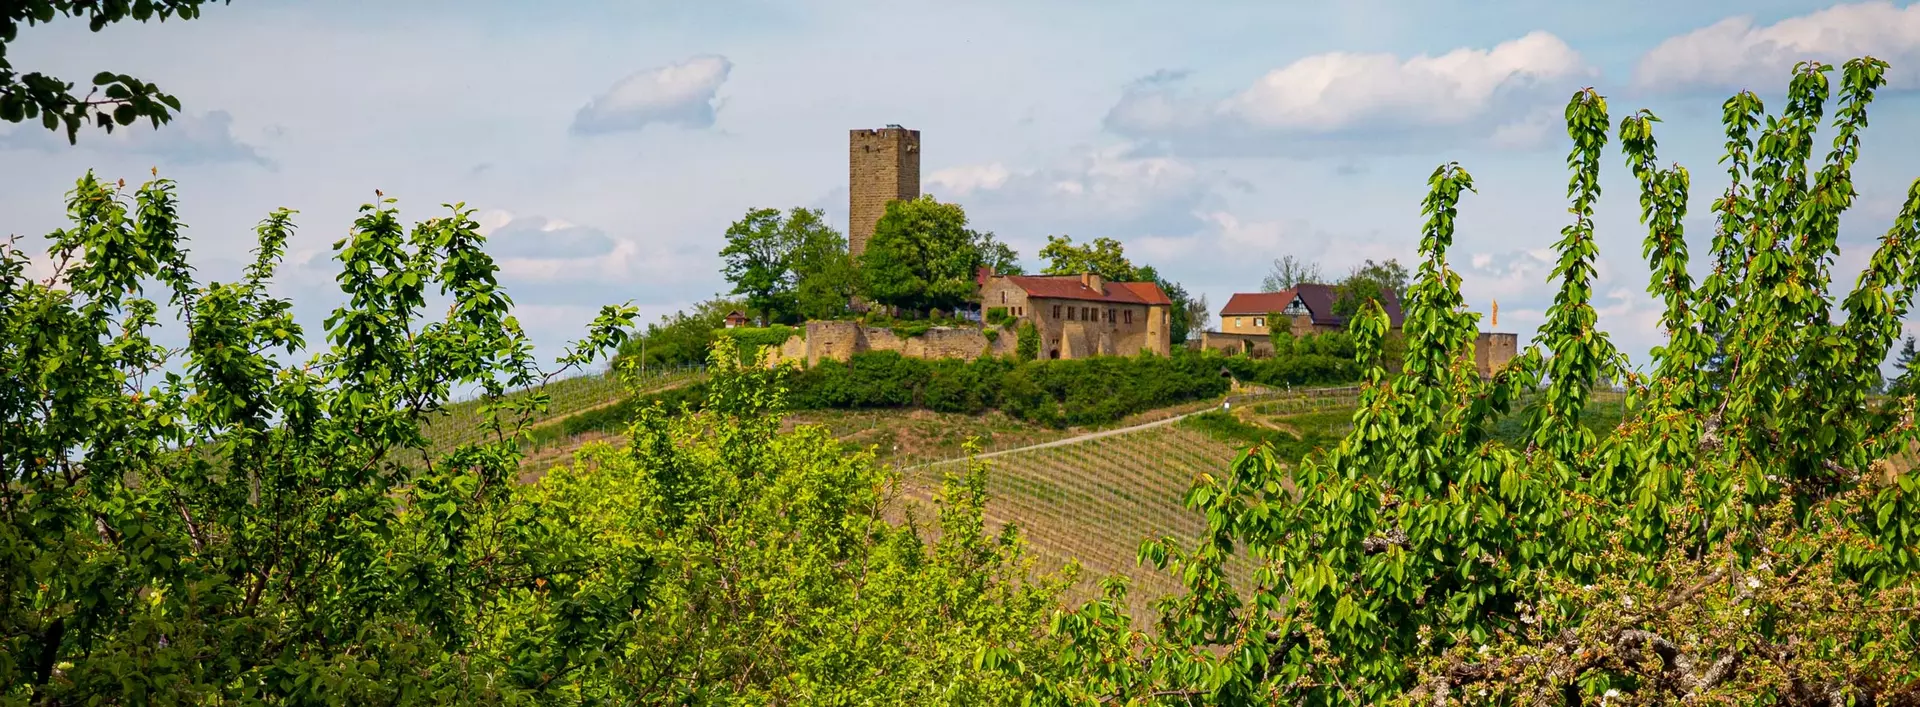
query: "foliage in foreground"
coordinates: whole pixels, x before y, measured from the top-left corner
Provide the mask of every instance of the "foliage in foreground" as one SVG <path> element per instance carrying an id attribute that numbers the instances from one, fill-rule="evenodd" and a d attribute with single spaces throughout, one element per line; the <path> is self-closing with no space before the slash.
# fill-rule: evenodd
<path id="1" fill-rule="evenodd" d="M 9 244 L 0 258 L 0 662 L 0 704 L 555 704 L 1005 701 L 1009 678 L 970 662 L 989 645 L 1024 654 L 1059 584 L 1029 584 L 1016 540 L 983 536 L 981 467 L 949 486 L 937 544 L 877 516 L 892 479 L 865 456 L 846 456 L 818 429 L 777 436 L 778 397 L 763 372 L 739 369 L 729 339 L 716 346 L 707 412 L 670 421 L 658 407 L 641 414 L 625 451 L 604 447 L 530 485 L 520 479 L 520 442 L 547 396 L 508 394 L 560 373 L 539 371 L 466 208 L 405 228 L 390 200 L 367 206 L 337 250 L 345 303 L 331 315 L 317 356 L 289 363 L 307 344 L 288 303 L 266 289 L 294 226 L 284 209 L 260 223 L 258 257 L 238 284 L 193 281 L 170 182 L 156 179 L 131 194 L 87 176 L 70 195 L 71 227 L 51 234 L 51 277 L 29 279 L 27 258 Z M 437 452 L 421 431 L 463 385 L 480 386 L 487 437 Z M 560 369 L 582 366 L 619 345 L 633 309 L 608 306 Z M 145 282 L 158 282 L 187 332 L 185 348 L 170 351 L 154 341 L 163 306 L 142 294 Z"/>
<path id="2" fill-rule="evenodd" d="M 1769 118 L 1751 92 L 1725 103 L 1730 189 L 1717 201 L 1712 273 L 1697 284 L 1689 278 L 1683 232 L 1689 174 L 1656 164 L 1651 113 L 1636 113 L 1618 123 L 1622 148 L 1639 183 L 1652 292 L 1664 302 L 1669 343 L 1655 351 L 1652 372 L 1631 375 L 1595 321 L 1593 209 L 1603 148 L 1612 126 L 1604 99 L 1590 89 L 1575 94 L 1568 107 L 1573 222 L 1557 244 L 1559 292 L 1538 342 L 1493 381 L 1481 381 L 1459 355 L 1476 333 L 1447 260 L 1458 200 L 1473 182 L 1451 163 L 1433 172 L 1418 276 L 1407 300 L 1405 372 L 1391 377 L 1377 364 L 1387 318 L 1374 306 L 1353 327 L 1372 365 L 1351 434 L 1331 452 L 1290 464 L 1258 449 L 1196 486 L 1187 501 L 1208 518 L 1209 536 L 1193 548 L 1166 540 L 1143 545 L 1142 559 L 1184 575 L 1190 592 L 1162 603 L 1156 632 L 1131 632 L 1118 595 L 1086 605 L 1055 622 L 1075 646 L 1057 666 L 1017 666 L 1041 702 L 1284 704 L 1917 704 L 1920 696 L 1920 476 L 1883 461 L 1914 443 L 1913 398 L 1868 399 L 1920 279 L 1920 180 L 1850 294 L 1837 303 L 1828 291 L 1839 217 L 1855 198 L 1849 176 L 1884 63 L 1862 58 L 1843 70 L 1832 151 L 1817 172 L 1807 166 L 1828 96 L 1830 66 L 1796 66 L 1784 110 Z M 1594 383 L 1620 376 L 1629 384 L 1629 412 L 1614 434 L 1601 439 L 1581 423 Z M 1519 450 L 1490 439 L 1490 423 L 1545 378 L 1545 388 L 1524 409 L 1526 443 Z M 1227 583 L 1222 560 L 1238 548 L 1262 563 L 1245 593 Z"/>
<path id="3" fill-rule="evenodd" d="M 9 61 L 8 46 L 17 38 L 21 27 L 85 17 L 92 32 L 129 20 L 140 22 L 196 19 L 209 0 L 120 0 L 107 2 L 63 0 L 16 0 L 0 6 L 0 122 L 17 123 L 36 119 L 47 130 L 64 131 L 70 144 L 77 143 L 79 129 L 90 124 L 108 133 L 144 118 L 156 129 L 182 108 L 178 99 L 132 76 L 102 70 L 91 78 L 91 89 L 84 95 L 74 95 L 75 83 L 35 71 L 22 73 Z"/>

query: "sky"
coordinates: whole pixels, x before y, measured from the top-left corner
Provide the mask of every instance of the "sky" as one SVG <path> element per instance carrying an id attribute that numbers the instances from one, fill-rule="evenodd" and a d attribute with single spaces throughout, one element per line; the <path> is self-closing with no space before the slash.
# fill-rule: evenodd
<path id="1" fill-rule="evenodd" d="M 1336 276 L 1367 259 L 1415 262 L 1427 178 L 1436 166 L 1456 161 L 1474 176 L 1478 192 L 1465 196 L 1451 260 L 1471 308 L 1500 304 L 1497 330 L 1531 337 L 1553 297 L 1551 246 L 1567 224 L 1565 100 L 1585 86 L 1605 94 L 1615 121 L 1642 107 L 1655 112 L 1661 160 L 1687 165 L 1694 179 L 1687 228 L 1697 274 L 1704 272 L 1712 228 L 1711 199 L 1725 188 L 1718 109 L 1733 91 L 1752 89 L 1777 108 L 1794 62 L 1874 55 L 1892 63 L 1855 174 L 1860 199 L 1843 220 L 1836 289 L 1848 289 L 1920 168 L 1920 4 L 1734 1 L 1348 0 L 1333 2 L 1067 1 L 854 3 L 745 0 L 525 3 L 500 0 L 246 0 L 207 7 L 200 20 L 115 26 L 93 34 L 82 20 L 25 28 L 8 52 L 15 67 L 83 82 L 100 70 L 131 73 L 181 98 L 184 114 L 163 128 L 83 133 L 78 147 L 35 125 L 0 125 L 0 233 L 34 238 L 63 226 L 63 196 L 86 171 L 139 183 L 155 168 L 178 183 L 194 261 L 204 280 L 233 280 L 251 256 L 253 226 L 277 207 L 297 209 L 299 229 L 274 291 L 293 300 L 311 339 L 340 297 L 331 247 L 378 188 L 413 222 L 440 215 L 454 202 L 476 210 L 521 322 L 548 358 L 581 333 L 601 304 L 633 302 L 648 321 L 727 290 L 718 256 L 726 226 L 754 207 L 818 207 L 845 230 L 848 130 L 898 124 L 921 131 L 923 192 L 965 207 L 975 228 L 995 232 L 1035 268 L 1047 235 L 1118 238 L 1131 256 L 1220 307 L 1234 291 L 1255 291 L 1273 258 L 1296 255 Z M 1663 339 L 1642 253 L 1636 186 L 1615 144 L 1608 147 L 1597 216 L 1599 324 L 1638 365 Z"/>

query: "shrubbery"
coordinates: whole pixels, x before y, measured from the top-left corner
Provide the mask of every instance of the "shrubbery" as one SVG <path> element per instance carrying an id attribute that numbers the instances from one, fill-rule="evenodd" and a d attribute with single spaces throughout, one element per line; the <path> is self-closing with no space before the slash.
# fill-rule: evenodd
<path id="1" fill-rule="evenodd" d="M 976 415 L 996 408 L 1014 418 L 1052 426 L 1104 424 L 1142 411 L 1225 394 L 1231 382 L 1219 374 L 1224 366 L 1236 378 L 1271 386 L 1329 384 L 1357 381 L 1358 367 L 1351 361 L 1321 356 L 1260 360 L 1178 349 L 1172 358 L 1149 355 L 1021 362 L 1007 357 L 983 357 L 971 360 L 910 358 L 891 351 L 857 353 L 847 361 L 823 361 L 810 368 L 794 369 L 783 379 L 789 409 L 922 409 Z M 660 402 L 673 412 L 685 404 L 696 410 L 706 395 L 704 384 L 692 384 L 584 413 L 536 430 L 536 441 L 620 428 L 640 410 Z"/>
<path id="2" fill-rule="evenodd" d="M 1172 358 L 1149 355 L 1021 362 L 999 357 L 983 357 L 975 360 L 909 358 L 894 352 L 857 353 L 848 362 L 824 361 L 789 377 L 788 404 L 797 409 L 923 408 L 936 411 L 975 414 L 996 408 L 1016 418 L 1054 426 L 1102 424 L 1148 409 L 1224 394 L 1231 383 L 1219 375 L 1223 356 L 1181 351 Z M 1274 362 L 1253 362 L 1258 368 Z M 1262 374 L 1270 379 L 1287 374 Z M 1309 383 L 1307 375 L 1293 374 Z"/>
<path id="3" fill-rule="evenodd" d="M 1242 356 L 1218 356 L 1212 357 L 1241 381 L 1271 387 L 1281 387 L 1359 382 L 1361 375 L 1361 368 L 1350 355 L 1345 357 L 1323 354 L 1291 354 L 1264 359 L 1255 359 Z"/>
<path id="4" fill-rule="evenodd" d="M 714 332 L 716 336 L 724 336 L 734 340 L 742 357 L 749 358 L 758 354 L 762 347 L 780 348 L 793 336 L 798 335 L 804 338 L 805 328 L 782 325 L 774 325 L 766 327 L 740 327 L 728 329 L 719 329 Z"/>

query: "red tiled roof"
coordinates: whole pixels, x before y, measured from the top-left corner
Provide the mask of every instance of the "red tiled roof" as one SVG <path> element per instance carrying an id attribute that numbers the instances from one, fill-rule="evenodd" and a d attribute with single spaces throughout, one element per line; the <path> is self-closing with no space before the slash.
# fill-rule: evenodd
<path id="1" fill-rule="evenodd" d="M 1296 295 L 1292 290 L 1278 292 L 1242 293 L 1233 294 L 1220 312 L 1221 316 L 1246 315 L 1264 316 L 1269 313 L 1283 311 Z"/>
<path id="2" fill-rule="evenodd" d="M 1154 282 L 1105 282 L 1105 294 L 1085 286 L 1080 276 L 1031 276 L 1009 275 L 1006 279 L 1033 297 L 1109 302 L 1114 303 L 1166 306 L 1170 304 L 1170 300 Z"/>
<path id="3" fill-rule="evenodd" d="M 1332 311 L 1337 294 L 1333 286 L 1318 284 L 1302 284 L 1291 289 L 1279 292 L 1247 293 L 1234 293 L 1220 312 L 1221 316 L 1250 315 L 1263 315 L 1274 312 L 1282 312 L 1297 295 L 1307 307 L 1315 324 L 1338 326 L 1344 324 L 1344 318 L 1335 316 Z M 1404 317 L 1397 299 L 1389 292 L 1381 303 L 1390 320 L 1391 326 L 1399 326 L 1403 323 Z"/>

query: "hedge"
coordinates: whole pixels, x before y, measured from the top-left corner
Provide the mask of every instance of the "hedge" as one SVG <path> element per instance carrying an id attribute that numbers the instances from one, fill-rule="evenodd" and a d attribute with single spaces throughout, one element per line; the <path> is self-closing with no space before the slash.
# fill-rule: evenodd
<path id="1" fill-rule="evenodd" d="M 1147 354 L 1064 360 L 1019 361 L 1008 357 L 983 357 L 971 360 L 910 358 L 891 351 L 858 353 L 845 362 L 826 360 L 785 377 L 787 407 L 791 409 L 922 409 L 975 415 L 996 408 L 1014 418 L 1055 427 L 1106 424 L 1143 411 L 1222 395 L 1231 385 L 1220 373 L 1224 367 L 1237 379 L 1272 386 L 1335 384 L 1359 380 L 1358 366 L 1351 360 L 1312 355 L 1259 360 L 1177 348 L 1171 358 Z M 538 439 L 620 429 L 641 409 L 661 401 L 672 411 L 684 405 L 699 410 L 708 387 L 702 382 L 600 408 L 539 429 Z"/>
<path id="2" fill-rule="evenodd" d="M 752 355 L 766 345 L 778 350 L 792 337 L 798 335 L 804 337 L 804 328 L 781 325 L 774 325 L 766 327 L 741 327 L 715 330 L 715 336 L 726 336 L 735 340 L 743 357 Z"/>

